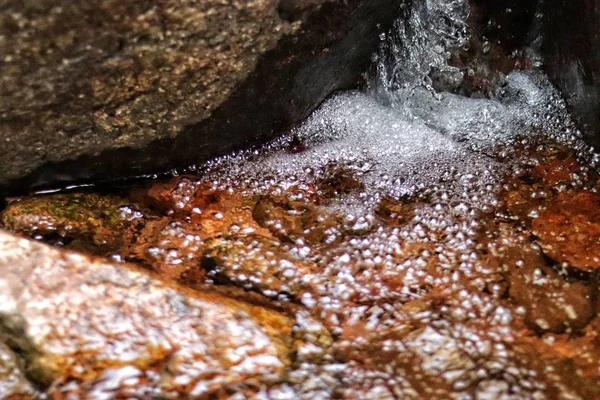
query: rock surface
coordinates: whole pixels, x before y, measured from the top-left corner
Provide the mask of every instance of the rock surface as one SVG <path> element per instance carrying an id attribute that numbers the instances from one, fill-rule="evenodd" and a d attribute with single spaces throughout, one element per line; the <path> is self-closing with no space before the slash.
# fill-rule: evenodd
<path id="1" fill-rule="evenodd" d="M 89 1 L 84 3 L 49 0 L 30 2 L 9 0 L 0 3 L 0 79 L 0 184 L 7 190 L 23 190 L 52 184 L 58 185 L 75 180 L 100 179 L 137 175 L 190 165 L 233 150 L 264 142 L 305 117 L 332 91 L 354 85 L 379 44 L 379 33 L 387 30 L 400 12 L 401 0 L 266 0 L 225 2 L 218 0 L 196 1 Z"/>
<path id="2" fill-rule="evenodd" d="M 562 92 L 573 116 L 577 121 L 590 143 L 599 148 L 600 142 L 600 0 L 545 0 L 544 5 L 544 19 L 542 30 L 544 37 L 543 51 L 547 70 L 550 76 Z"/>
<path id="3" fill-rule="evenodd" d="M 26 378 L 23 373 L 19 368 L 17 359 L 13 351 L 3 343 L 0 342 L 0 398 L 12 400 L 23 400 L 37 398 L 37 392 Z"/>
<path id="4" fill-rule="evenodd" d="M 449 72 L 440 61 L 436 38 L 462 37 L 468 15 L 482 27 L 488 11 L 497 10 L 498 25 L 491 24 L 468 43 L 486 56 L 456 60 L 459 73 L 468 75 L 454 93 L 430 93 L 430 87 L 389 87 L 387 106 L 356 92 L 336 95 L 296 130 L 261 149 L 223 158 L 202 166 L 201 173 L 104 193 L 92 191 L 10 200 L 1 217 L 6 228 L 65 247 L 113 257 L 111 263 L 7 236 L 0 260 L 0 289 L 1 341 L 9 345 L 21 371 L 51 397 L 177 397 L 287 399 L 600 399 L 600 327 L 596 249 L 600 240 L 600 214 L 588 211 L 600 202 L 597 160 L 578 135 L 557 92 L 539 70 L 506 73 L 506 69 L 532 68 L 536 62 L 512 51 L 519 48 L 524 30 L 503 44 L 485 42 L 502 39 L 497 25 L 523 26 L 536 12 L 511 0 L 514 9 L 480 3 L 479 11 L 467 14 L 464 1 L 415 2 L 402 31 L 384 49 L 384 56 L 394 55 L 397 43 L 416 43 L 401 49 L 423 50 L 417 66 Z M 423 13 L 453 28 L 439 32 L 423 22 Z M 394 70 L 411 69 L 412 62 L 398 62 L 387 64 Z M 144 272 L 117 260 L 136 262 L 155 273 Z M 293 14 L 293 3 L 280 3 L 285 15 Z M 165 344 L 176 337 L 180 346 Z"/>
<path id="5" fill-rule="evenodd" d="M 111 204 L 112 195 L 72 193 L 13 201 L 3 213 L 9 228 L 34 237 L 51 221 L 69 249 L 76 242 L 97 242 L 92 233 L 100 225 L 113 232 L 120 247 L 111 249 L 116 258 L 137 262 L 165 278 L 202 290 L 241 290 L 239 298 L 284 310 L 289 319 L 273 311 L 261 311 L 275 317 L 252 324 L 282 327 L 264 337 L 285 350 L 269 354 L 288 368 L 262 368 L 255 377 L 265 387 L 270 399 L 394 399 L 598 398 L 600 394 L 600 319 L 597 315 L 598 286 L 587 260 L 571 256 L 593 252 L 600 237 L 597 214 L 583 212 L 597 198 L 600 176 L 565 144 L 515 141 L 505 148 L 488 154 L 514 167 L 514 172 L 495 183 L 465 190 L 465 197 L 478 199 L 497 189 L 497 199 L 475 212 L 459 201 L 448 201 L 446 190 L 420 191 L 412 197 L 364 196 L 370 188 L 358 168 L 326 163 L 279 182 L 267 172 L 253 177 L 248 169 L 201 176 L 182 176 L 135 189 Z M 94 210 L 93 202 L 105 196 L 104 218 L 110 219 L 125 202 L 130 209 L 145 210 L 138 219 L 118 224 L 98 224 L 101 214 L 81 211 L 67 216 L 56 204 L 70 204 L 69 197 Z M 96 302 L 103 313 L 108 296 L 126 292 L 143 304 L 145 297 L 134 285 L 124 289 L 110 287 L 127 279 L 105 283 L 108 292 Z M 130 276 L 130 267 L 95 263 L 84 276 L 106 275 Z M 25 293 L 21 313 L 40 327 L 60 325 L 54 318 L 40 318 Z M 142 313 L 146 321 L 166 321 L 149 311 L 120 307 L 111 316 L 127 321 Z M 59 299 L 82 296 L 81 273 L 75 270 L 64 284 L 66 291 Z M 295 173 L 303 155 L 285 148 L 252 162 L 267 163 L 278 155 L 291 162 Z M 123 385 L 139 373 L 129 367 L 103 374 L 111 385 Z M 318 323 L 306 342 L 289 343 L 309 314 Z M 191 302 L 209 310 L 222 306 L 223 296 L 214 296 L 215 305 L 201 294 L 185 291 Z M 242 385 L 228 386 L 229 380 L 220 381 L 228 394 L 246 395 L 248 382 L 241 374 Z M 109 385 L 78 380 L 63 390 L 88 390 Z M 146 383 L 143 379 L 129 384 L 143 394 L 166 383 Z M 134 331 L 123 335 L 120 344 L 151 339 Z M 552 235 L 552 228 L 570 224 L 574 227 L 564 237 Z M 472 175 L 458 175 L 462 187 L 475 182 Z M 71 315 L 96 318 L 96 313 L 86 308 Z M 179 324 L 165 330 L 166 337 L 180 334 Z M 40 346 L 50 349 L 54 339 L 46 334 Z M 569 210 L 560 212 L 554 204 L 568 200 Z M 354 195 L 367 200 L 367 206 L 351 203 Z M 587 231 L 588 241 L 576 240 L 581 231 Z M 290 364 L 285 349 L 296 349 Z M 90 216 L 91 224 L 81 224 L 81 216 Z M 148 276 L 135 272 L 136 278 L 147 282 Z M 37 274 L 28 284 L 38 288 Z M 145 288 L 163 284 L 149 280 Z M 280 377 L 277 385 L 269 377 L 274 374 Z M 53 305 L 55 291 L 46 296 Z M 43 222 L 30 217 L 43 214 Z M 70 255 L 68 260 L 88 258 Z M 235 308 L 251 307 L 237 302 Z M 290 319 L 296 324 L 290 333 Z"/>
<path id="6" fill-rule="evenodd" d="M 88 395 L 92 398 L 138 395 L 143 397 L 194 398 L 222 393 L 233 387 L 238 392 L 253 392 L 262 386 L 274 384 L 292 362 L 291 355 L 295 348 L 292 332 L 293 320 L 277 312 L 239 302 L 215 293 L 190 291 L 163 282 L 132 266 L 117 265 L 62 251 L 0 232 L 0 338 L 21 356 L 23 369 L 29 379 L 52 393 L 53 398 L 68 398 L 69 394 Z M 5 348 L 1 347 L 3 367 L 0 371 L 0 393 L 16 390 L 8 386 L 7 382 L 19 382 L 20 377 L 4 356 Z M 12 375 L 6 380 L 6 371 Z"/>

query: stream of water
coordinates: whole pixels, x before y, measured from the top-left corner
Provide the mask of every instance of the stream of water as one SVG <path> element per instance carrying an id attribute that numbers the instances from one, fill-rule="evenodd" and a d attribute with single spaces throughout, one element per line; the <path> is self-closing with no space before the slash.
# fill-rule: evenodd
<path id="1" fill-rule="evenodd" d="M 123 201 L 149 201 L 149 207 L 121 206 L 113 220 L 131 223 L 123 251 L 115 251 L 112 259 L 134 261 L 186 284 L 219 285 L 261 293 L 261 301 L 294 305 L 294 340 L 302 338 L 285 373 L 271 387 L 261 386 L 254 398 L 274 400 L 303 399 L 503 399 L 588 398 L 597 391 L 598 357 L 597 283 L 589 277 L 600 261 L 563 252 L 562 236 L 558 241 L 552 213 L 535 226 L 538 217 L 564 200 L 581 209 L 598 201 L 597 160 L 570 119 L 563 100 L 543 71 L 533 49 L 526 50 L 527 66 L 505 74 L 498 73 L 484 93 L 468 93 L 456 89 L 477 72 L 451 65 L 452 52 L 472 43 L 467 0 L 415 0 L 391 33 L 384 35 L 363 89 L 334 94 L 297 128 L 262 148 L 222 157 L 194 170 L 195 174 L 160 183 Z M 570 227 L 569 215 L 562 216 L 561 230 L 572 232 L 579 243 L 586 235 Z M 579 214 L 572 219 L 600 229 L 600 223 Z M 34 214 L 32 219 L 46 229 L 55 220 Z M 198 396 L 211 394 L 198 376 Z M 86 230 L 94 217 L 77 214 Z M 78 231 L 68 225 L 65 236 Z M 237 354 L 243 365 L 248 353 Z M 93 208 L 102 204 L 93 196 Z"/>
<path id="2" fill-rule="evenodd" d="M 502 83 L 493 89 L 486 98 L 467 97 L 447 92 L 436 91 L 431 76 L 459 85 L 465 74 L 448 63 L 451 49 L 467 45 L 469 39 L 467 23 L 469 12 L 468 2 L 463 0 L 429 0 L 415 3 L 406 20 L 399 21 L 389 37 L 382 36 L 382 44 L 364 90 L 340 93 L 331 97 L 306 121 L 294 131 L 260 150 L 222 158 L 208 165 L 208 178 L 222 183 L 241 181 L 258 188 L 277 183 L 283 187 L 299 182 L 312 182 L 325 172 L 330 165 L 341 165 L 356 172 L 366 187 L 359 199 L 344 199 L 357 204 L 372 205 L 382 196 L 402 197 L 414 195 L 426 188 L 437 187 L 439 196 L 468 202 L 474 208 L 485 208 L 485 203 L 494 200 L 489 196 L 499 188 L 493 187 L 516 167 L 505 161 L 502 152 L 508 152 L 516 140 L 549 140 L 567 144 L 577 150 L 579 155 L 593 162 L 593 152 L 581 140 L 581 135 L 569 117 L 564 102 L 541 69 L 534 67 L 503 76 Z M 304 151 L 295 153 L 285 150 L 296 141 L 300 141 Z M 472 182 L 466 192 L 464 182 Z M 265 183 L 264 176 L 274 177 Z"/>

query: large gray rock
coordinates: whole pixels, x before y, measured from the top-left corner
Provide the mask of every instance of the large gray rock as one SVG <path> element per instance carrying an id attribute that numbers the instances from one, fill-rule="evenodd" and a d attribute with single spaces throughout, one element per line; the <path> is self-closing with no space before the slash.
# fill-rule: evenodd
<path id="1" fill-rule="evenodd" d="M 402 0 L 205 0 L 201 1 L 101 0 L 82 1 L 46 0 L 33 1 L 1 0 L 0 8 L 0 186 L 9 192 L 90 179 L 103 179 L 144 174 L 204 161 L 213 156 L 266 141 L 305 117 L 332 91 L 354 85 L 377 47 L 380 32 L 387 30 L 401 11 Z"/>

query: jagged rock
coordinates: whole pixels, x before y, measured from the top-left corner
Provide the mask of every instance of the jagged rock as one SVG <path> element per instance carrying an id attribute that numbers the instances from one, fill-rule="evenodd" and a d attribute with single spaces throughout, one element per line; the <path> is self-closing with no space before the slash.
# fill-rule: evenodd
<path id="1" fill-rule="evenodd" d="M 100 396 L 128 397 L 133 394 L 155 398 L 195 398 L 233 389 L 241 393 L 252 393 L 256 388 L 276 382 L 291 363 L 291 354 L 294 349 L 292 329 L 293 320 L 277 312 L 251 305 L 210 292 L 189 291 L 179 286 L 168 284 L 130 265 L 114 264 L 58 249 L 0 232 L 0 338 L 21 356 L 27 377 L 41 387 L 47 388 L 54 398 L 67 398 L 69 394 Z"/>
<path id="2" fill-rule="evenodd" d="M 27 1 L 7 0 L 0 3 L 0 135 L 0 185 L 10 192 L 89 179 L 111 179 L 186 166 L 226 152 L 266 141 L 305 117 L 332 91 L 354 85 L 366 67 L 379 41 L 379 33 L 388 29 L 401 10 L 402 0 L 285 0 L 231 1 L 209 0 L 193 2 L 140 0 L 123 2 L 114 0 L 65 3 L 59 0 Z"/>

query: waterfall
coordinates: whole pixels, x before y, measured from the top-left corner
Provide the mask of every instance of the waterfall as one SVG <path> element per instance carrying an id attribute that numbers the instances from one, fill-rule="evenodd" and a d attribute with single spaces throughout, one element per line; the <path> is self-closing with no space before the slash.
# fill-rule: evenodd
<path id="1" fill-rule="evenodd" d="M 469 14 L 469 2 L 465 0 L 427 0 L 416 1 L 410 6 L 406 5 L 405 15 L 396 22 L 392 31 L 383 37 L 381 48 L 374 60 L 374 66 L 368 80 L 368 93 L 383 103 L 394 104 L 401 102 L 406 98 L 400 94 L 407 94 L 402 89 L 413 88 L 421 85 L 433 90 L 431 76 L 435 73 L 440 73 L 450 80 L 454 73 L 459 73 L 458 69 L 448 65 L 451 49 L 468 45 L 467 19 Z"/>
<path id="2" fill-rule="evenodd" d="M 569 144 L 591 158 L 591 150 L 583 144 L 560 96 L 536 62 L 532 62 L 530 67 L 504 74 L 486 96 L 470 96 L 443 89 L 447 87 L 459 87 L 466 74 L 472 73 L 450 65 L 449 60 L 453 51 L 469 48 L 472 33 L 468 26 L 469 2 L 465 0 L 416 0 L 405 4 L 404 16 L 398 20 L 390 34 L 381 35 L 381 46 L 366 77 L 367 83 L 363 89 L 338 93 L 326 101 L 301 126 L 257 152 L 248 152 L 216 161 L 207 169 L 216 168 L 215 179 L 222 181 L 225 169 L 233 182 L 243 176 L 246 182 L 255 182 L 257 187 L 264 185 L 264 176 L 278 176 L 284 187 L 298 181 L 307 182 L 316 179 L 331 165 L 341 165 L 358 173 L 366 187 L 361 200 L 347 199 L 361 206 L 374 204 L 381 196 L 412 196 L 434 186 L 447 199 L 462 200 L 475 197 L 479 203 L 470 205 L 478 209 L 487 201 L 493 201 L 493 192 L 481 188 L 497 185 L 515 166 L 500 161 L 494 155 L 510 147 L 517 138 L 533 139 L 542 137 Z M 284 148 L 299 140 L 305 150 L 291 154 Z M 477 182 L 466 195 L 462 180 L 475 176 Z"/>

